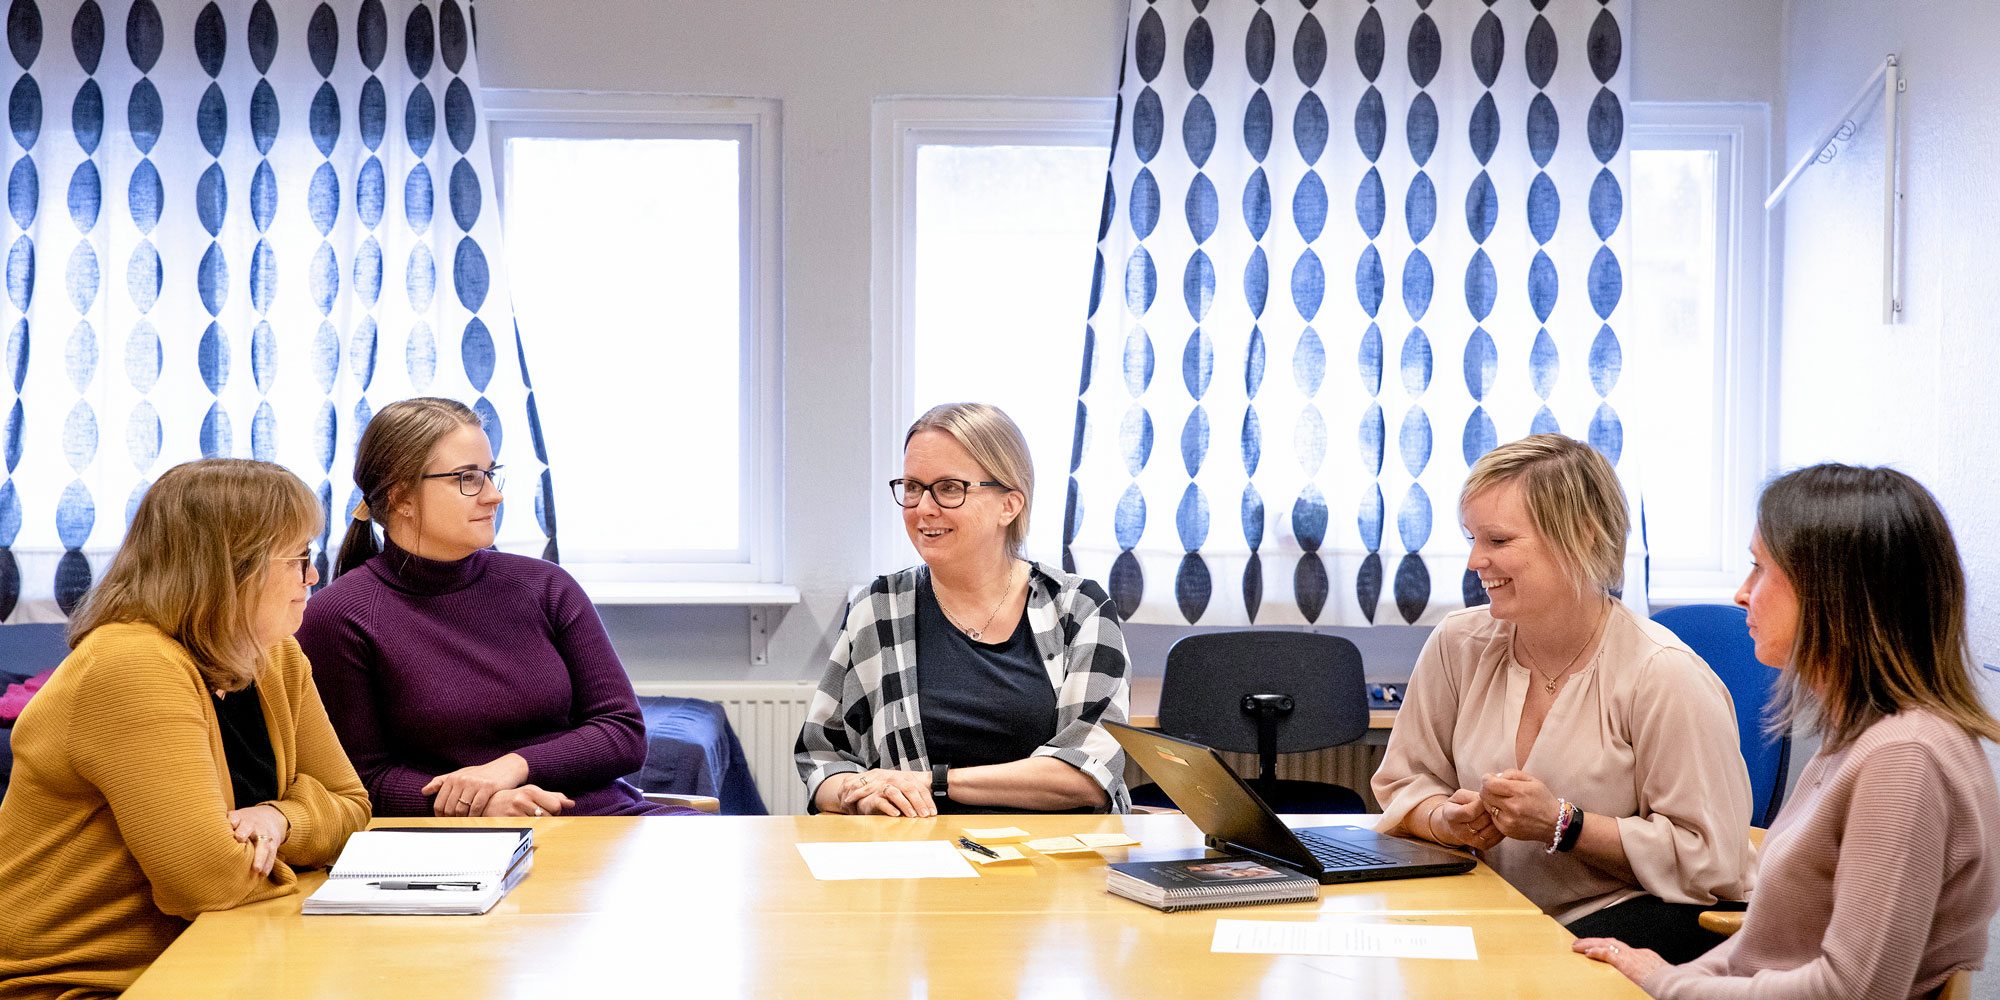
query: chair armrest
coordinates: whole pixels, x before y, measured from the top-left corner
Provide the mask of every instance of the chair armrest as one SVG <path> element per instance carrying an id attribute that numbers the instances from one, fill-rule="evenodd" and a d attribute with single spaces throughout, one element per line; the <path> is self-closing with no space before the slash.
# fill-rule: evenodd
<path id="1" fill-rule="evenodd" d="M 717 797 L 711 796 L 690 794 L 646 792 L 643 797 L 649 802 L 657 804 L 675 805 L 693 809 L 704 813 L 717 814 L 720 810 L 720 802 Z"/>
<path id="2" fill-rule="evenodd" d="M 1744 913 L 1740 911 L 1703 911 L 1698 916 L 1698 925 L 1707 931 L 1727 937 L 1734 934 L 1741 929 Z"/>

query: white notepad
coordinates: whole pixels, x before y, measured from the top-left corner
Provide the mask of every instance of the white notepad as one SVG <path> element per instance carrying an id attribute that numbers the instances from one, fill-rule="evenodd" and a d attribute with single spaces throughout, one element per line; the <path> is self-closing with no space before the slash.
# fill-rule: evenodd
<path id="1" fill-rule="evenodd" d="M 524 839 L 515 829 L 492 830 L 439 828 L 436 832 L 377 830 L 356 832 L 349 838 L 331 872 L 331 878 L 379 878 L 499 879 L 510 869 Z"/>
<path id="2" fill-rule="evenodd" d="M 424 828 L 420 829 L 362 831 L 350 837 L 326 882 L 301 905 L 303 914 L 477 914 L 487 912 L 532 869 L 532 830 L 525 828 Z M 420 887 L 390 888 L 398 883 Z"/>

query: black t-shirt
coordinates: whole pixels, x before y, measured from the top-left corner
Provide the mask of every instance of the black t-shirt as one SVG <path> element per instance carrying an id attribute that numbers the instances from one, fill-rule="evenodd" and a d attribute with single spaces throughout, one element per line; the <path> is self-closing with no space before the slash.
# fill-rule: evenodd
<path id="1" fill-rule="evenodd" d="M 279 798 L 275 758 L 257 691 L 254 683 L 240 691 L 233 692 L 225 698 L 211 696 L 215 704 L 219 729 L 232 782 L 236 806 L 240 809 Z"/>
<path id="2" fill-rule="evenodd" d="M 918 585 L 917 678 L 926 750 L 931 763 L 965 767 L 1005 763 L 1024 759 L 1055 736 L 1057 725 L 1057 695 L 1043 666 L 1025 612 L 1011 634 L 998 643 L 975 642 L 949 622 L 927 578 Z M 938 803 L 941 812 L 1008 811 L 997 808 L 971 807 L 945 800 Z"/>

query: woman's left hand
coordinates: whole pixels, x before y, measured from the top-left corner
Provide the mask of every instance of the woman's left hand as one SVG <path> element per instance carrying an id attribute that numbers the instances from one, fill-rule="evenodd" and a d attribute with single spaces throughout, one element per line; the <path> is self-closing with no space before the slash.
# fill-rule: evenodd
<path id="1" fill-rule="evenodd" d="M 1633 949 L 1616 938 L 1582 938 L 1573 943 L 1572 950 L 1612 966 L 1636 984 L 1641 984 L 1657 970 L 1670 964 L 1652 949 Z"/>
<path id="2" fill-rule="evenodd" d="M 1538 779 L 1520 769 L 1509 769 L 1498 773 L 1484 775 L 1480 796 L 1496 827 L 1508 838 L 1547 843 L 1553 838 L 1559 805 L 1556 796 Z"/>
<path id="3" fill-rule="evenodd" d="M 279 849 L 289 835 L 289 823 L 283 813 L 267 803 L 229 811 L 227 815 L 234 837 L 239 843 L 252 843 L 255 848 L 252 865 L 260 876 L 268 876 L 274 866 Z"/>

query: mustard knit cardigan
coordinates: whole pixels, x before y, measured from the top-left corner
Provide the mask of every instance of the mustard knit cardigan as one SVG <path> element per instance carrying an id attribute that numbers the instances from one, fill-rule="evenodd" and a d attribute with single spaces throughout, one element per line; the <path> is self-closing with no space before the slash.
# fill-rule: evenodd
<path id="1" fill-rule="evenodd" d="M 290 866 L 331 864 L 349 834 L 365 825 L 370 809 L 365 791 L 331 728 L 299 645 L 289 637 L 269 651 L 256 687 L 276 759 L 280 798 L 270 803 L 285 815 L 291 827 L 269 877 L 253 872 L 253 845 L 234 841 L 225 813 L 237 807 L 212 699 L 192 659 L 179 644 L 148 624 L 120 623 L 93 629 L 31 701 L 15 725 L 13 778 L 0 809 L 0 999 L 110 996 L 126 989 L 198 914 L 288 894 L 298 881 Z"/>

